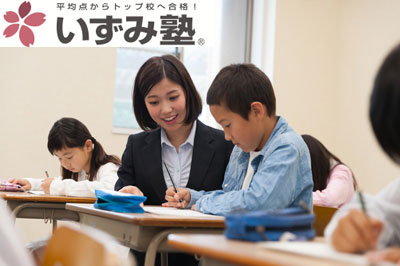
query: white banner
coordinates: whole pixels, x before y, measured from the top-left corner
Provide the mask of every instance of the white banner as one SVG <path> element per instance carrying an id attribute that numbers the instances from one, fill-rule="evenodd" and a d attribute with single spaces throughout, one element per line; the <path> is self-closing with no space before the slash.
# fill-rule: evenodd
<path id="1" fill-rule="evenodd" d="M 210 16 L 213 6 L 213 0 L 152 0 L 148 1 L 142 0 L 118 0 L 114 1 L 100 0 L 85 1 L 39 0 L 20 1 L 12 0 L 1 0 L 0 5 L 0 30 L 2 34 L 0 38 L 0 47 L 142 47 L 179 46 L 212 46 L 214 33 L 213 20 Z"/>

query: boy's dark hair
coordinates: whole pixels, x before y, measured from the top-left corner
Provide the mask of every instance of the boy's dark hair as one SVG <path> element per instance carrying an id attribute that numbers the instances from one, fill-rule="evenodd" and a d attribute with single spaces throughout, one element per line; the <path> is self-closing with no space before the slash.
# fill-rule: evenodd
<path id="1" fill-rule="evenodd" d="M 78 120 L 73 118 L 62 118 L 55 122 L 50 131 L 48 137 L 48 142 L 47 144 L 49 152 L 54 156 L 54 152 L 59 151 L 65 148 L 73 148 L 77 147 L 82 148 L 88 139 L 92 140 L 94 147 L 91 158 L 90 167 L 89 179 L 91 182 L 96 175 L 99 167 L 109 162 L 119 165 L 122 163 L 119 158 L 113 155 L 107 155 L 104 150 L 101 144 L 93 138 L 86 126 Z M 74 173 L 62 167 L 62 175 L 63 179 L 71 179 L 78 181 L 78 173 Z"/>
<path id="2" fill-rule="evenodd" d="M 369 115 L 373 130 L 382 148 L 390 157 L 390 158 L 398 164 L 400 164 L 400 45 L 398 45 L 388 54 L 380 67 L 376 76 L 370 100 L 370 104 Z"/>
<path id="3" fill-rule="evenodd" d="M 272 116 L 275 115 L 276 109 L 276 101 L 272 85 L 269 79 L 262 71 L 252 64 L 235 64 L 224 67 L 217 75 L 208 90 L 207 97 L 207 105 L 223 105 L 233 112 L 237 113 L 247 120 L 250 110 L 252 102 L 258 101 L 266 106 L 268 116 Z"/>
<path id="4" fill-rule="evenodd" d="M 156 56 L 149 59 L 142 65 L 137 74 L 135 80 L 132 100 L 134 113 L 139 126 L 144 130 L 150 130 L 158 127 L 157 123 L 152 119 L 145 104 L 145 98 L 152 88 L 163 79 L 167 78 L 171 81 L 180 85 L 183 89 L 186 101 L 186 115 L 184 123 L 189 124 L 196 120 L 202 110 L 202 104 L 201 99 L 189 74 L 182 62 L 172 55 L 164 55 L 162 56 Z"/>
<path id="5" fill-rule="evenodd" d="M 301 135 L 308 148 L 310 153 L 312 174 L 314 186 L 313 191 L 321 190 L 320 191 L 325 189 L 327 185 L 327 181 L 331 171 L 334 168 L 331 168 L 331 159 L 335 160 L 337 163 L 336 165 L 340 164 L 344 164 L 339 158 L 332 153 L 318 140 L 312 136 L 308 135 Z M 354 189 L 357 190 L 357 183 L 354 175 L 352 172 L 353 179 Z"/>

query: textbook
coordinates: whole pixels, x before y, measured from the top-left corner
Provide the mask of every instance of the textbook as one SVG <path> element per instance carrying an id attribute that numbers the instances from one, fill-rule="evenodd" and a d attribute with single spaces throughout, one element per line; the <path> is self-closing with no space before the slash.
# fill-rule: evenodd
<path id="1" fill-rule="evenodd" d="M 144 202 L 147 198 L 145 196 L 141 196 L 109 190 L 103 189 L 96 189 L 95 194 L 97 199 L 94 205 L 95 208 L 100 209 L 118 212 L 131 213 L 143 213 L 144 211 L 140 204 Z"/>
<path id="2" fill-rule="evenodd" d="M 22 189 L 22 186 L 18 184 L 13 184 L 6 181 L 0 181 L 0 191 L 18 192 L 24 192 L 24 189 Z"/>

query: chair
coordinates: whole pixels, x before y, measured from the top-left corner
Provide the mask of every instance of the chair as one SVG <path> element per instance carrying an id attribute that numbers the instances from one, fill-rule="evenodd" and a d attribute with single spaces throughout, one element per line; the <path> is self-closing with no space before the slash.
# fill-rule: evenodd
<path id="1" fill-rule="evenodd" d="M 108 241 L 112 242 L 111 244 L 117 243 L 112 238 L 106 235 L 108 239 L 106 241 L 99 240 L 99 235 L 105 234 L 104 233 L 89 227 L 89 233 L 76 228 L 64 226 L 58 228 L 51 237 L 45 249 L 41 266 L 106 266 L 127 265 L 131 265 L 132 261 L 124 261 L 120 259 L 120 257 L 109 248 L 110 244 Z"/>
<path id="2" fill-rule="evenodd" d="M 313 209 L 315 216 L 315 220 L 313 226 L 316 232 L 316 236 L 323 236 L 324 234 L 324 230 L 327 225 L 336 211 L 337 211 L 337 208 L 318 206 L 314 205 Z"/>

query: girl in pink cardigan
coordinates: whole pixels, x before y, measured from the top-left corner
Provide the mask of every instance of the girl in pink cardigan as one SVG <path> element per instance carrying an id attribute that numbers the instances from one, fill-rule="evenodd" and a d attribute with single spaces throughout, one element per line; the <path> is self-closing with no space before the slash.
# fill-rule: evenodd
<path id="1" fill-rule="evenodd" d="M 319 141 L 315 138 L 309 135 L 302 135 L 303 139 L 307 145 L 310 152 L 314 186 L 313 191 L 313 204 L 315 205 L 339 208 L 343 205 L 351 201 L 356 189 L 357 184 L 351 169 L 341 162 L 341 160 L 333 154 Z"/>

